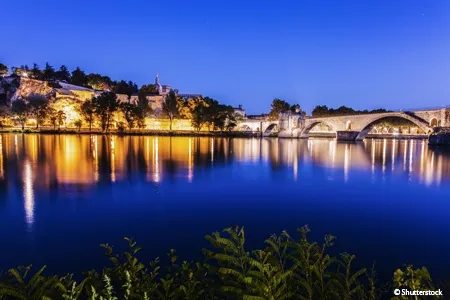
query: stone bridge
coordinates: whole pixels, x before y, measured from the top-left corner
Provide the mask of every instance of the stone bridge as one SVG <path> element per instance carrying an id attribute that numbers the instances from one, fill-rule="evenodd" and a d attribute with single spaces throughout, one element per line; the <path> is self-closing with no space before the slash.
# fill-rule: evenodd
<path id="1" fill-rule="evenodd" d="M 444 108 L 423 110 L 405 111 L 400 111 L 380 113 L 351 115 L 310 118 L 302 119 L 299 115 L 293 114 L 282 115 L 279 121 L 269 121 L 265 119 L 248 119 L 238 122 L 237 130 L 245 131 L 260 132 L 262 136 L 268 136 L 277 132 L 279 137 L 302 138 L 308 138 L 311 130 L 318 124 L 324 124 L 330 127 L 336 134 L 337 140 L 363 140 L 370 131 L 375 123 L 383 118 L 394 117 L 405 119 L 410 121 L 415 124 L 427 134 L 431 133 L 434 127 L 450 127 L 450 108 Z"/>
<path id="2" fill-rule="evenodd" d="M 260 133 L 263 136 L 270 136 L 271 134 L 278 133 L 280 129 L 279 127 L 281 122 L 277 120 L 273 121 L 268 120 L 264 119 L 244 119 L 246 120 L 239 121 L 236 127 L 237 131 L 256 132 Z"/>
<path id="3" fill-rule="evenodd" d="M 444 108 L 440 109 L 411 111 L 401 111 L 380 113 L 351 115 L 343 116 L 336 116 L 317 118 L 310 118 L 300 121 L 300 124 L 298 132 L 300 138 L 307 138 L 311 129 L 318 124 L 325 124 L 331 128 L 336 134 L 336 138 L 339 140 L 363 140 L 370 131 L 375 123 L 382 119 L 390 117 L 395 117 L 408 120 L 415 124 L 427 134 L 432 133 L 434 127 L 446 126 L 450 126 L 449 110 Z"/>

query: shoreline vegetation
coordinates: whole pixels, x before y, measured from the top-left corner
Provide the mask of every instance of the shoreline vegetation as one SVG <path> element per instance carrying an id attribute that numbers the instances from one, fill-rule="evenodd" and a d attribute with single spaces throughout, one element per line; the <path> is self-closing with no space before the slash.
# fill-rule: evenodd
<path id="1" fill-rule="evenodd" d="M 252 250 L 246 249 L 244 228 L 235 226 L 205 236 L 210 245 L 202 251 L 204 259 L 200 261 L 182 261 L 175 250 L 171 249 L 166 257 L 161 260 L 157 258 L 147 263 L 139 259 L 141 249 L 132 238 L 124 238 L 129 248 L 123 253 L 116 253 L 110 244 L 101 244 L 110 263 L 100 271 L 93 270 L 83 273 L 83 280 L 77 282 L 71 273 L 65 276 L 45 275 L 46 266 L 37 269 L 30 266 L 11 269 L 6 272 L 0 272 L 0 299 L 49 300 L 61 299 L 76 300 L 86 299 L 93 300 L 190 299 L 194 300 L 211 299 L 273 300 L 290 299 L 360 299 L 364 300 L 389 299 L 412 299 L 402 296 L 393 296 L 393 289 L 404 288 L 410 290 L 440 290 L 445 295 L 449 291 L 445 281 L 434 285 L 425 266 L 417 269 L 409 264 L 395 270 L 391 282 L 379 282 L 375 267 L 358 269 L 354 268 L 356 256 L 346 253 L 342 253 L 336 256 L 331 255 L 329 250 L 335 242 L 335 236 L 325 235 L 323 242 L 310 241 L 308 225 L 299 228 L 295 234 L 291 235 L 285 231 L 278 235 L 272 235 L 266 240 L 264 249 Z M 434 299 L 444 299 L 438 296 Z"/>

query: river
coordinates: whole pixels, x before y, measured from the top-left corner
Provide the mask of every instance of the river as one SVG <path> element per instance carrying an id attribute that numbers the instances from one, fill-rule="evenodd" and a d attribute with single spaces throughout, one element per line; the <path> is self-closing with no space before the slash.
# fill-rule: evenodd
<path id="1" fill-rule="evenodd" d="M 374 261 L 381 276 L 389 278 L 394 270 L 406 263 L 428 267 L 433 277 L 443 277 L 450 268 L 450 241 L 447 237 L 450 227 L 450 151 L 443 148 L 431 149 L 425 140 L 405 140 L 367 139 L 361 143 L 339 143 L 332 139 L 313 139 L 309 140 L 173 137 L 10 134 L 0 134 L 0 270 L 21 265 L 47 265 L 52 272 L 81 272 L 107 263 L 99 244 L 107 242 L 123 250 L 125 236 L 134 237 L 144 248 L 143 255 L 164 257 L 169 249 L 175 248 L 182 259 L 196 259 L 201 257 L 201 248 L 207 246 L 204 235 L 234 225 L 245 225 L 248 248 L 261 247 L 265 238 L 286 229 L 295 236 L 295 229 L 305 224 L 310 225 L 312 239 L 322 240 L 324 234 L 330 233 L 338 237 L 332 251 L 355 253 L 359 265 L 370 267 Z"/>

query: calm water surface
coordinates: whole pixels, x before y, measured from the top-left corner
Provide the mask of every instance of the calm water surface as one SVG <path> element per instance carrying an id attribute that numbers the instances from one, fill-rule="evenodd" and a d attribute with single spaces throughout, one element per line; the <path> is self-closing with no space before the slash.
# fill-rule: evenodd
<path id="1" fill-rule="evenodd" d="M 245 225 L 249 247 L 260 247 L 265 237 L 286 229 L 294 234 L 297 227 L 309 223 L 313 238 L 320 239 L 327 232 L 337 236 L 335 250 L 355 253 L 360 264 L 371 266 L 374 260 L 382 276 L 389 276 L 394 268 L 406 263 L 428 266 L 436 277 L 444 276 L 450 268 L 450 238 L 450 153 L 440 149 L 430 149 L 424 140 L 367 140 L 361 144 L 341 143 L 330 140 L 227 139 L 217 138 L 159 137 L 122 137 L 61 135 L 1 134 L 0 143 L 0 269 L 31 263 L 37 265 L 47 264 L 50 270 L 57 272 L 79 272 L 105 264 L 100 243 L 107 242 L 123 249 L 123 236 L 134 236 L 149 256 L 164 256 L 168 249 L 175 248 L 183 259 L 201 258 L 201 248 L 207 246 L 204 235 L 231 225 Z"/>

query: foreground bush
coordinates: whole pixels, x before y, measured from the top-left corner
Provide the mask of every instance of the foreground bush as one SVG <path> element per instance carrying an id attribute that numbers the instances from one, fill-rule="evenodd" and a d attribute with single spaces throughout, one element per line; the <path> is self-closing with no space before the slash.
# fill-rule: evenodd
<path id="1" fill-rule="evenodd" d="M 352 266 L 356 256 L 344 253 L 336 257 L 328 255 L 328 248 L 333 245 L 334 236 L 326 236 L 322 244 L 308 240 L 309 227 L 298 228 L 298 237 L 293 237 L 284 231 L 280 236 L 274 235 L 266 240 L 264 249 L 249 251 L 245 248 L 245 237 L 244 228 L 227 228 L 222 233 L 216 232 L 205 237 L 211 244 L 210 249 L 203 249 L 204 261 L 198 262 L 179 261 L 175 250 L 170 250 L 168 256 L 170 263 L 162 267 L 158 258 L 146 264 L 140 261 L 136 256 L 140 249 L 132 239 L 124 238 L 128 243 L 129 251 L 120 254 L 114 253 L 113 248 L 107 244 L 102 245 L 111 264 L 100 272 L 92 270 L 84 274 L 84 280 L 76 283 L 71 274 L 63 277 L 43 275 L 45 266 L 30 276 L 30 267 L 19 267 L 0 275 L 0 300 L 19 299 L 27 300 L 84 299 L 96 300 L 187 299 L 191 300 L 210 299 L 275 300 L 290 299 L 365 299 L 370 300 L 391 298 L 393 288 L 402 287 L 412 290 L 422 290 L 433 289 L 431 278 L 426 268 L 414 269 L 411 265 L 395 271 L 392 283 L 379 285 L 374 268 L 355 270 Z M 399 297 L 391 299 L 412 299 Z"/>

